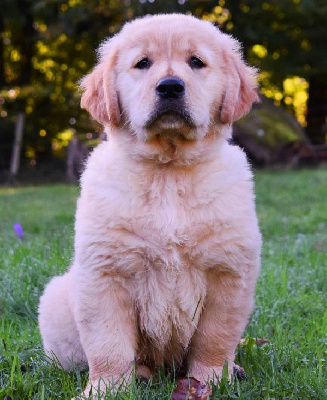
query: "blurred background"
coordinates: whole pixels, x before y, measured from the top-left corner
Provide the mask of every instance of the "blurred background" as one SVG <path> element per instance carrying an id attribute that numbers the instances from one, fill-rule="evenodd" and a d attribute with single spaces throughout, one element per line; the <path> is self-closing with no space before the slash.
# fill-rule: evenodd
<path id="1" fill-rule="evenodd" d="M 125 21 L 149 14 L 175 12 L 193 14 L 200 18 L 212 21 L 223 31 L 232 35 L 242 41 L 245 59 L 260 69 L 259 79 L 262 102 L 254 107 L 250 114 L 235 124 L 234 133 L 235 141 L 244 148 L 255 167 L 299 167 L 309 165 L 317 166 L 327 162 L 327 0 L 273 0 L 269 1 L 247 0 L 17 0 L 1 0 L 0 33 L 0 184 L 68 181 L 73 183 L 79 177 L 83 160 L 87 154 L 101 139 L 101 128 L 79 106 L 78 80 L 96 63 L 96 49 L 103 39 L 116 33 Z"/>

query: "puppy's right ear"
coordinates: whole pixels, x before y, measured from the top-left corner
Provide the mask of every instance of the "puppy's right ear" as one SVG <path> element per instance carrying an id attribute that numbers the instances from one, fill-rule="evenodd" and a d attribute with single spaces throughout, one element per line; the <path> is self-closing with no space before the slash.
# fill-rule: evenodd
<path id="1" fill-rule="evenodd" d="M 115 85 L 115 69 L 114 69 L 117 57 L 117 52 L 110 48 L 106 55 L 101 57 L 99 62 L 92 72 L 85 76 L 80 82 L 80 87 L 83 91 L 81 99 L 81 107 L 86 109 L 95 120 L 105 125 L 116 126 L 120 123 L 120 111 L 118 97 Z M 100 50 L 101 52 L 106 47 L 108 47 L 109 43 L 105 43 Z"/>
<path id="2" fill-rule="evenodd" d="M 260 101 L 257 91 L 257 87 L 256 76 L 257 72 L 255 68 L 250 67 L 246 65 L 239 54 L 233 54 L 226 63 L 229 67 L 227 77 L 227 83 L 221 106 L 220 119 L 223 124 L 232 124 L 232 123 L 248 113 L 253 103 Z"/>

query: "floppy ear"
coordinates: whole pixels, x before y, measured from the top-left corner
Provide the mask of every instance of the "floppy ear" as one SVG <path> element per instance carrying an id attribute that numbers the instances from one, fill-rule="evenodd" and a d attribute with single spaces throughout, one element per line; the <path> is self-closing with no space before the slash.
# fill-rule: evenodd
<path id="1" fill-rule="evenodd" d="M 100 49 L 100 51 L 106 51 L 106 47 L 110 48 L 108 53 L 100 58 L 98 65 L 94 68 L 92 72 L 84 77 L 80 82 L 80 86 L 83 92 L 81 99 L 81 107 L 86 109 L 95 120 L 105 125 L 117 126 L 120 121 L 120 112 L 117 92 L 115 86 L 115 79 L 114 68 L 117 57 L 117 53 L 109 47 L 109 43 L 109 42 L 103 45 Z"/>
<path id="2" fill-rule="evenodd" d="M 249 112 L 251 107 L 254 102 L 259 102 L 260 100 L 257 91 L 257 83 L 256 78 L 257 74 L 257 70 L 246 65 L 241 56 L 238 49 L 232 51 L 232 53 L 227 55 L 226 62 L 226 66 L 227 82 L 222 100 L 220 115 L 220 121 L 224 124 L 231 124 Z"/>

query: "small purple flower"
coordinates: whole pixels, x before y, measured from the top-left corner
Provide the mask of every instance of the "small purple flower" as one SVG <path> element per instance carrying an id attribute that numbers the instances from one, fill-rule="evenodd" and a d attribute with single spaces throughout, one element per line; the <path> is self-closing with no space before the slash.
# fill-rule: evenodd
<path id="1" fill-rule="evenodd" d="M 24 239 L 24 234 L 23 229 L 20 223 L 15 223 L 13 226 L 13 228 L 18 238 L 22 240 Z"/>

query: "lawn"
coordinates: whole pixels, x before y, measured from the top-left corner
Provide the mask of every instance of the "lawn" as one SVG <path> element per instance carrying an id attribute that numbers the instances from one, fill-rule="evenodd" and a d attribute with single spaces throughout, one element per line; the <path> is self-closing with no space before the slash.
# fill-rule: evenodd
<path id="1" fill-rule="evenodd" d="M 256 337 L 268 339 L 269 343 L 258 348 L 252 340 L 239 347 L 236 360 L 247 371 L 247 379 L 243 381 L 225 382 L 213 388 L 213 399 L 327 399 L 327 306 L 327 169 L 299 171 L 258 172 L 256 178 L 257 208 L 264 241 L 261 273 L 256 292 L 256 306 L 245 335 L 248 339 Z M 37 312 L 38 300 L 44 286 L 52 276 L 63 272 L 69 264 L 72 254 L 74 212 L 78 188 L 73 186 L 57 185 L 49 186 L 0 189 L 0 399 L 69 399 L 79 394 L 87 379 L 87 373 L 67 373 L 49 364 L 42 351 L 37 324 Z M 174 383 L 172 379 L 161 374 L 156 380 L 148 383 L 132 384 L 130 392 L 111 398 L 128 399 L 169 399 Z M 22 241 L 16 237 L 13 226 L 17 221 L 23 226 L 25 237 Z"/>

